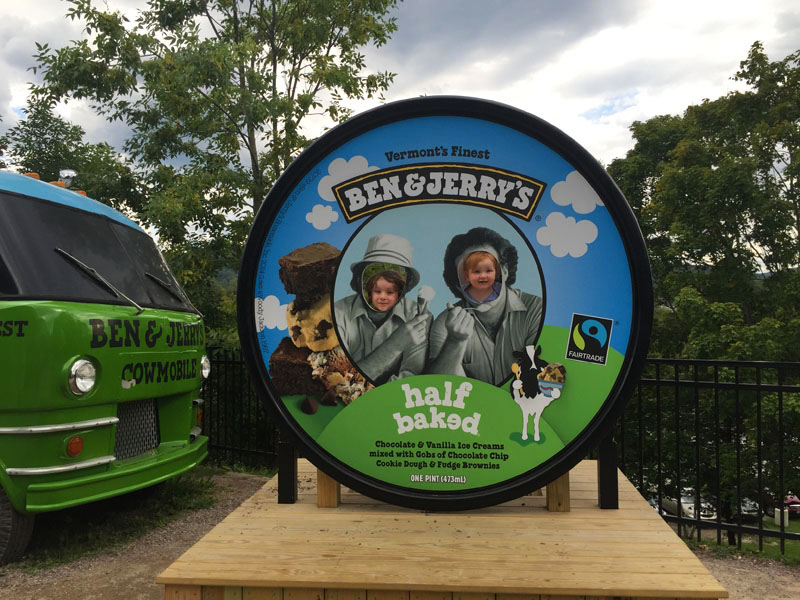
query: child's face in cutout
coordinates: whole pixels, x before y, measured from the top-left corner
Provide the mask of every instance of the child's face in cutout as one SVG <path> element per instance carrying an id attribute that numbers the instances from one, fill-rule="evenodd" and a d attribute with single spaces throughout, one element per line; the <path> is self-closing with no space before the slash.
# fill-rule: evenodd
<path id="1" fill-rule="evenodd" d="M 385 312 L 392 309 L 394 305 L 398 302 L 399 296 L 396 285 L 381 277 L 377 279 L 371 293 L 371 302 L 374 308 L 381 312 Z"/>
<path id="2" fill-rule="evenodd" d="M 495 282 L 496 276 L 496 271 L 493 260 L 486 258 L 479 261 L 472 269 L 468 271 L 468 280 L 471 287 L 478 290 L 487 290 L 491 288 Z"/>

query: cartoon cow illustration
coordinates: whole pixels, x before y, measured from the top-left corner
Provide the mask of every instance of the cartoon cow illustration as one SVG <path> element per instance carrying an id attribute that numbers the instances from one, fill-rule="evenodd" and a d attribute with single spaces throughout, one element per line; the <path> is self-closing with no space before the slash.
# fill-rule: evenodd
<path id="1" fill-rule="evenodd" d="M 534 441 L 540 441 L 539 421 L 545 408 L 560 397 L 562 388 L 565 380 L 566 370 L 561 363 L 553 363 L 547 364 L 538 357 L 542 348 L 536 348 L 535 353 L 533 346 L 528 346 L 525 353 L 514 353 L 518 360 L 510 366 L 516 378 L 511 384 L 512 396 L 521 409 L 523 421 L 522 440 L 528 440 L 528 426 L 529 418 L 533 415 L 534 431 Z"/>

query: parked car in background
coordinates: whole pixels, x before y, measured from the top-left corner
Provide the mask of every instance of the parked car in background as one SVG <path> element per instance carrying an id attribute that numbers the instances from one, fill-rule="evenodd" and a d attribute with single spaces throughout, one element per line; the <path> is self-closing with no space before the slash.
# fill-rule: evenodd
<path id="1" fill-rule="evenodd" d="M 661 516 L 668 513 L 662 508 L 658 506 L 658 501 L 657 496 L 652 495 L 647 498 L 648 504 Z"/>
<path id="2" fill-rule="evenodd" d="M 782 503 L 782 508 L 788 511 L 789 518 L 800 518 L 800 497 L 799 497 L 789 490 Z M 775 515 L 775 509 L 780 503 L 772 492 L 766 489 L 764 500 L 764 513 L 773 518 Z"/>
<path id="3" fill-rule="evenodd" d="M 679 502 L 672 497 L 662 497 L 662 507 L 668 514 L 677 515 L 692 519 L 698 518 L 709 521 L 717 519 L 717 513 L 712 504 L 705 499 L 701 498 L 699 504 L 699 513 L 696 512 L 697 504 L 696 497 L 692 489 L 683 489 Z"/>
<path id="4" fill-rule="evenodd" d="M 740 517 L 742 523 L 757 522 L 761 514 L 758 503 L 750 498 L 746 497 L 741 499 L 741 510 L 737 510 L 734 506 L 734 512 L 730 520 L 734 523 L 738 522 Z"/>
<path id="5" fill-rule="evenodd" d="M 790 518 L 796 518 L 800 517 L 800 497 L 789 492 L 784 501 L 784 508 L 788 509 Z"/>

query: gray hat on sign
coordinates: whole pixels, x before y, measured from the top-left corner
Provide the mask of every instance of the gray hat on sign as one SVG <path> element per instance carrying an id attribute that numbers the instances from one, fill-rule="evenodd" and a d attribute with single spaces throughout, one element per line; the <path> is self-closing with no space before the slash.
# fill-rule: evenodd
<path id="1" fill-rule="evenodd" d="M 402 267 L 406 274 L 406 282 L 405 291 L 410 290 L 419 283 L 420 277 L 419 272 L 412 266 L 413 248 L 410 242 L 405 238 L 392 234 L 380 234 L 369 239 L 366 251 L 362 260 L 351 265 L 351 269 L 355 276 L 353 282 L 357 282 L 366 265 L 377 263 L 383 263 Z"/>

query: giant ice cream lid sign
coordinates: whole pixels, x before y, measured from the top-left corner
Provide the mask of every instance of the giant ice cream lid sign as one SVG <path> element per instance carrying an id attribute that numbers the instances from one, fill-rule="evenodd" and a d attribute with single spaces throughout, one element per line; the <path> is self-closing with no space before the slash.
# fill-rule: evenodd
<path id="1" fill-rule="evenodd" d="M 355 117 L 320 138 L 282 175 L 257 215 L 246 248 L 239 284 L 239 329 L 245 355 L 261 395 L 312 462 L 338 480 L 363 493 L 401 505 L 433 509 L 460 509 L 494 504 L 536 489 L 572 467 L 611 427 L 640 371 L 646 351 L 652 314 L 652 293 L 645 246 L 630 208 L 600 165 L 578 144 L 545 122 L 510 107 L 468 98 L 430 97 L 390 104 Z"/>

